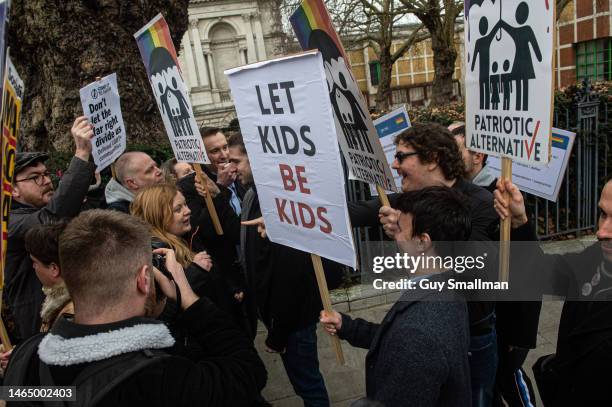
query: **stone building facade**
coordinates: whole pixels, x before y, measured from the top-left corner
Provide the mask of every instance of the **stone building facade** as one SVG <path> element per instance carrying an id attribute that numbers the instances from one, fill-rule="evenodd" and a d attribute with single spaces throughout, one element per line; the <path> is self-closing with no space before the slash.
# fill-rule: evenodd
<path id="1" fill-rule="evenodd" d="M 235 0 L 191 0 L 189 7 L 189 27 L 182 40 L 179 56 L 179 62 L 184 74 L 197 122 L 201 125 L 226 127 L 235 117 L 235 113 L 229 90 L 227 79 L 223 73 L 226 69 L 267 59 L 284 54 L 284 37 L 282 33 L 278 1 L 270 0 L 239 1 Z"/>

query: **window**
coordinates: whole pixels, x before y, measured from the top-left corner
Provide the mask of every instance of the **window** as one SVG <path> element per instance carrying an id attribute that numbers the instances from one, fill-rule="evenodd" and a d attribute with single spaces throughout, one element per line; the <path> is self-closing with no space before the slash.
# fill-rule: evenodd
<path id="1" fill-rule="evenodd" d="M 586 42 L 578 43 L 576 51 L 576 66 L 577 80 L 581 82 L 586 76 L 593 81 L 608 81 L 612 80 L 612 37 Z"/>
<path id="2" fill-rule="evenodd" d="M 379 61 L 374 61 L 369 63 L 371 85 L 373 86 L 377 86 L 380 82 L 381 70 Z"/>

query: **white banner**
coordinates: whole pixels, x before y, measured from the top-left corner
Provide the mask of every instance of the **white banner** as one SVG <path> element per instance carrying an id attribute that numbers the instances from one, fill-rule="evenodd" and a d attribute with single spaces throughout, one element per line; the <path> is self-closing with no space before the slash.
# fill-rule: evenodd
<path id="1" fill-rule="evenodd" d="M 352 267 L 357 263 L 347 208 L 343 173 L 332 112 L 321 54 L 317 52 L 309 52 L 299 55 L 257 63 L 225 71 L 228 77 L 250 162 L 268 235 L 271 241 L 324 257 Z"/>
<path id="2" fill-rule="evenodd" d="M 555 1 L 551 0 L 526 1 L 522 0 L 473 0 L 465 2 L 466 29 L 465 33 L 466 145 L 470 150 L 482 152 L 494 156 L 510 158 L 515 161 L 533 165 L 544 165 L 549 162 L 553 82 L 552 78 L 554 49 L 553 42 L 555 29 L 554 14 Z"/>
<path id="3" fill-rule="evenodd" d="M 564 179 L 567 166 L 570 157 L 576 134 L 565 130 L 553 128 L 552 133 L 552 158 L 548 165 L 544 167 L 535 167 L 520 163 L 513 163 L 512 176 L 512 182 L 516 184 L 522 191 L 556 202 L 561 185 Z M 501 176 L 501 160 L 496 157 L 489 157 L 486 164 L 498 178 Z"/>
<path id="4" fill-rule="evenodd" d="M 411 126 L 411 124 L 405 105 L 373 121 L 375 127 L 389 167 L 390 167 L 395 159 L 396 147 L 394 143 L 396 136 Z M 397 172 L 393 172 L 396 188 L 401 191 L 401 183 L 402 177 Z M 378 195 L 376 188 L 370 185 L 370 190 L 372 195 Z"/>
<path id="5" fill-rule="evenodd" d="M 113 73 L 80 89 L 80 98 L 84 114 L 94 128 L 94 137 L 92 141 L 92 156 L 99 172 L 114 162 L 126 150 L 126 134 L 120 104 L 116 74 Z"/>

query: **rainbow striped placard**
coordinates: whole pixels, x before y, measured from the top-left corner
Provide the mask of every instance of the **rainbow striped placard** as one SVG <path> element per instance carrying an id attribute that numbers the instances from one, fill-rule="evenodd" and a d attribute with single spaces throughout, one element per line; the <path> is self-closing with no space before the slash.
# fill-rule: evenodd
<path id="1" fill-rule="evenodd" d="M 304 0 L 296 11 L 290 16 L 290 21 L 302 49 L 305 50 L 316 48 L 309 45 L 309 41 L 312 31 L 318 29 L 326 32 L 331 38 L 342 55 L 348 66 L 349 60 L 346 55 L 341 42 L 333 26 L 329 13 L 322 0 Z"/>
<path id="2" fill-rule="evenodd" d="M 175 48 L 171 38 L 168 26 L 162 14 L 161 13 L 156 16 L 146 25 L 134 34 L 149 78 L 151 76 L 149 71 L 150 63 L 150 59 L 152 52 L 155 48 L 162 47 L 167 49 L 174 60 L 177 67 L 180 69 Z"/>

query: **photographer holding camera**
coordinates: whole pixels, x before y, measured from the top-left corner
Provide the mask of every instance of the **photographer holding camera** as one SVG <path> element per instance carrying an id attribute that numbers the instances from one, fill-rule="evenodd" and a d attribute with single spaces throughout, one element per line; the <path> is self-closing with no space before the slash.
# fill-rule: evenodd
<path id="1" fill-rule="evenodd" d="M 28 386 L 76 386 L 77 405 L 127 405 L 170 406 L 181 405 L 234 406 L 249 405 L 265 384 L 266 374 L 264 366 L 248 338 L 244 335 L 207 298 L 198 298 L 192 290 L 172 250 L 158 248 L 155 253 L 164 255 L 166 268 L 172 277 L 173 282 L 152 267 L 150 229 L 144 222 L 122 213 L 113 211 L 93 210 L 82 213 L 69 223 L 61 237 L 59 248 L 63 277 L 73 299 L 75 311 L 74 319 L 60 318 L 48 334 L 35 335 L 16 348 L 10 360 L 4 384 Z M 156 307 L 156 293 L 154 279 L 168 298 L 175 300 L 178 286 L 181 296 L 181 313 L 177 323 L 207 351 L 197 362 L 167 353 L 175 342 L 166 325 L 152 318 Z"/>

